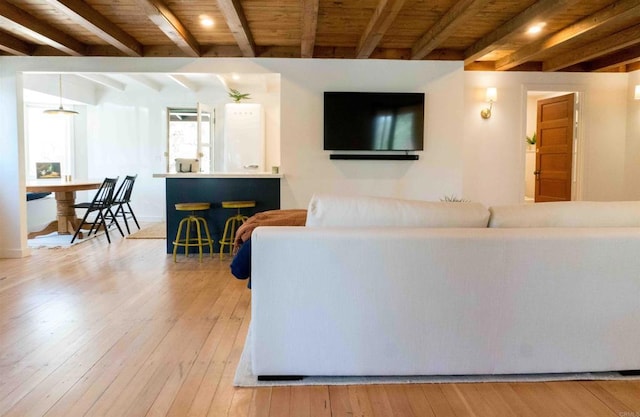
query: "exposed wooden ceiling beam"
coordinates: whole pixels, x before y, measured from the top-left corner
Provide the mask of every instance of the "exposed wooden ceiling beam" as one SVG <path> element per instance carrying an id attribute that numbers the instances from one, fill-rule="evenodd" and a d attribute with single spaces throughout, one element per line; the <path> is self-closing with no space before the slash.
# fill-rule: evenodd
<path id="1" fill-rule="evenodd" d="M 256 46 L 243 10 L 239 0 L 217 0 L 217 4 L 224 17 L 227 24 L 243 54 L 246 57 L 256 57 Z"/>
<path id="2" fill-rule="evenodd" d="M 626 72 L 632 72 L 638 70 L 640 70 L 640 61 L 638 62 L 630 63 L 626 65 Z"/>
<path id="3" fill-rule="evenodd" d="M 19 39 L 12 36 L 3 32 L 0 32 L 0 50 L 12 55 L 27 56 L 33 53 L 33 48 L 28 44 Z"/>
<path id="4" fill-rule="evenodd" d="M 301 58 L 312 58 L 314 51 L 317 27 L 319 4 L 319 0 L 302 0 L 302 23 L 301 46 Z"/>
<path id="5" fill-rule="evenodd" d="M 496 49 L 505 43 L 506 39 L 515 33 L 524 30 L 533 20 L 544 20 L 558 11 L 580 0 L 540 0 L 532 5 L 516 16 L 484 37 L 477 41 L 465 51 L 465 57 L 464 64 L 468 65 Z"/>
<path id="6" fill-rule="evenodd" d="M 636 25 L 614 34 L 608 37 L 576 49 L 548 60 L 543 63 L 543 71 L 556 71 L 570 66 L 577 63 L 587 61 L 640 43 L 640 39 L 637 34 L 640 33 L 640 25 Z"/>
<path id="7" fill-rule="evenodd" d="M 636 0 L 624 0 L 616 2 L 548 37 L 539 41 L 533 42 L 513 53 L 500 59 L 496 63 L 496 70 L 507 70 L 515 67 L 525 62 L 530 61 L 538 55 L 577 37 L 606 24 L 614 23 L 633 16 L 637 16 L 640 11 L 640 3 Z"/>
<path id="8" fill-rule="evenodd" d="M 456 2 L 433 27 L 431 27 L 412 47 L 412 59 L 422 59 L 431 52 L 440 46 L 442 42 L 452 35 L 460 25 L 467 23 L 468 19 L 472 16 L 476 15 L 488 2 L 487 0 L 462 0 Z"/>
<path id="9" fill-rule="evenodd" d="M 611 55 L 596 59 L 588 63 L 588 65 L 591 71 L 597 71 L 608 70 L 612 68 L 629 64 L 640 60 L 640 45 L 617 52 Z"/>
<path id="10" fill-rule="evenodd" d="M 6 1 L 0 1 L 0 23 L 4 20 L 9 25 L 14 25 L 26 36 L 44 44 L 48 45 L 69 55 L 77 56 L 81 56 L 85 55 L 86 45 L 69 36 L 63 32 L 41 21 L 36 18 Z"/>
<path id="11" fill-rule="evenodd" d="M 375 11 L 360 39 L 356 52 L 356 58 L 368 58 L 376 47 L 389 28 L 404 5 L 406 0 L 379 0 L 378 4 Z"/>
<path id="12" fill-rule="evenodd" d="M 119 50 L 129 56 L 140 57 L 143 53 L 143 46 L 131 36 L 126 33 L 82 0 L 47 0 L 48 3 L 55 7 L 84 28 Z"/>
<path id="13" fill-rule="evenodd" d="M 196 57 L 200 56 L 200 46 L 193 36 L 169 8 L 160 0 L 137 0 L 137 2 L 143 9 L 146 13 L 149 19 L 173 42 L 185 53 L 189 56 Z"/>

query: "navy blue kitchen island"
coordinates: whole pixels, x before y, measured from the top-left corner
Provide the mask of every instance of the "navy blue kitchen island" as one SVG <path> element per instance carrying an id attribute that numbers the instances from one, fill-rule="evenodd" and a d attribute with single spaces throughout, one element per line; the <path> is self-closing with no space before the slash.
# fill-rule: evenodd
<path id="1" fill-rule="evenodd" d="M 165 178 L 166 184 L 166 203 L 167 253 L 173 253 L 173 241 L 177 232 L 178 224 L 186 213 L 175 211 L 175 203 L 198 202 L 207 202 L 211 204 L 211 209 L 197 214 L 206 219 L 214 244 L 214 251 L 219 252 L 219 241 L 223 232 L 226 219 L 235 214 L 235 210 L 221 208 L 221 201 L 229 201 L 248 200 L 256 202 L 256 207 L 249 209 L 242 209 L 242 213 L 247 216 L 263 211 L 280 209 L 280 188 L 281 174 L 198 174 L 153 174 L 157 178 Z M 184 254 L 183 248 L 178 249 Z"/>

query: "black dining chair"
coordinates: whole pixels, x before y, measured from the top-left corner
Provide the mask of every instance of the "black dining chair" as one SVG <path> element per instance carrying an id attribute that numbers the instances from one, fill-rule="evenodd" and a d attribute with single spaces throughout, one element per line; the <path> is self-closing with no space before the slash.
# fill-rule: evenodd
<path id="1" fill-rule="evenodd" d="M 128 217 L 133 219 L 138 229 L 140 230 L 139 224 L 130 204 L 132 191 L 137 175 L 129 176 L 128 174 L 125 178 L 114 195 L 112 207 L 116 207 L 111 218 L 111 213 L 107 213 L 107 218 L 111 220 L 110 225 L 114 222 L 117 222 L 117 217 L 122 217 L 128 234 L 131 234 L 128 221 Z"/>
<path id="2" fill-rule="evenodd" d="M 106 221 L 107 218 L 115 218 L 111 209 L 113 203 L 114 191 L 118 178 L 106 178 L 100 186 L 91 202 L 79 203 L 74 205 L 74 208 L 85 209 L 86 211 L 79 226 L 76 230 L 72 239 L 71 244 L 78 236 L 84 224 L 92 224 L 87 235 L 90 236 L 93 232 L 97 233 L 101 226 L 104 228 L 108 242 L 111 243 L 110 237 L 108 232 L 109 226 Z M 95 217 L 92 222 L 87 220 L 90 213 L 96 213 Z M 123 237 L 124 233 L 116 221 L 115 224 Z"/>

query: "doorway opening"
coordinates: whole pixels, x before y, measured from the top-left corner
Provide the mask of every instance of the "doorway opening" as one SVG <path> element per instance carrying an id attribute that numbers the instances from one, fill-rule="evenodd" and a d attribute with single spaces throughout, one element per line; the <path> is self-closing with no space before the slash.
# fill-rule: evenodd
<path id="1" fill-rule="evenodd" d="M 567 201 L 580 199 L 582 149 L 580 124 L 582 119 L 580 115 L 582 95 L 579 91 L 565 91 L 533 90 L 526 91 L 526 120 L 524 140 L 524 194 L 523 199 L 525 203 L 552 201 Z"/>

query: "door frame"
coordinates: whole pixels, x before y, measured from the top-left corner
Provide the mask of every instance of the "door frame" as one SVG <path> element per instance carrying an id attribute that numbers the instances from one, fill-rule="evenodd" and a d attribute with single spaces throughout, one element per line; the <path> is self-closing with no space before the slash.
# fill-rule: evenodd
<path id="1" fill-rule="evenodd" d="M 583 200 L 585 185 L 585 178 L 584 174 L 586 161 L 585 149 L 587 148 L 587 144 L 588 138 L 585 131 L 584 121 L 587 116 L 585 109 L 586 91 L 586 86 L 581 84 L 522 84 L 522 106 L 520 152 L 520 171 L 523 175 L 525 171 L 525 166 L 526 152 L 527 148 L 525 138 L 527 135 L 527 130 L 528 94 L 531 92 L 576 93 L 577 100 L 575 107 L 576 128 L 574 132 L 574 157 L 572 171 L 571 201 L 576 201 Z M 524 179 L 521 181 L 519 201 L 525 202 L 525 184 Z"/>

